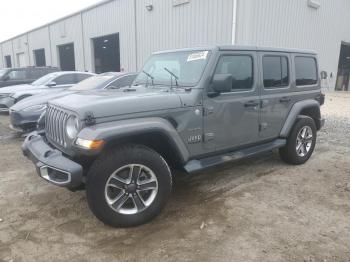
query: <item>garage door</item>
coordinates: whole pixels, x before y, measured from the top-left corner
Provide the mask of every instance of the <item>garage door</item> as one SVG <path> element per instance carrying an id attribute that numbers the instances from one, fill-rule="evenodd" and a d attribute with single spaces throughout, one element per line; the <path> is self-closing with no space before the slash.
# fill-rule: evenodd
<path id="1" fill-rule="evenodd" d="M 18 67 L 26 67 L 27 65 L 26 66 L 26 61 L 25 54 L 23 53 L 18 53 L 17 56 Z"/>

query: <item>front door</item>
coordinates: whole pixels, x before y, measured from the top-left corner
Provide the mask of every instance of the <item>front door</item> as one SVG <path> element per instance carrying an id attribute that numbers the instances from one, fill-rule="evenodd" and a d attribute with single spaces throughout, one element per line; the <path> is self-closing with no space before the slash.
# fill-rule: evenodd
<path id="1" fill-rule="evenodd" d="M 243 51 L 245 52 L 223 52 L 218 61 L 214 74 L 232 74 L 233 79 L 231 92 L 223 93 L 214 97 L 206 97 L 204 100 L 204 146 L 206 150 L 229 150 L 238 147 L 254 143 L 259 140 L 259 101 L 257 57 L 256 52 Z"/>

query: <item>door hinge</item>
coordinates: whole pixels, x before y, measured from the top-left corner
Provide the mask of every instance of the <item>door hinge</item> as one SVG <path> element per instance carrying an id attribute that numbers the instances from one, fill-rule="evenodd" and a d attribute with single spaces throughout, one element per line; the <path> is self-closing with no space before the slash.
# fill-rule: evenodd
<path id="1" fill-rule="evenodd" d="M 208 107 L 204 107 L 203 110 L 203 116 L 207 116 L 213 114 L 214 112 L 214 107 L 210 106 Z"/>
<path id="2" fill-rule="evenodd" d="M 259 131 L 262 131 L 267 129 L 268 125 L 267 123 L 260 123 L 259 126 Z"/>

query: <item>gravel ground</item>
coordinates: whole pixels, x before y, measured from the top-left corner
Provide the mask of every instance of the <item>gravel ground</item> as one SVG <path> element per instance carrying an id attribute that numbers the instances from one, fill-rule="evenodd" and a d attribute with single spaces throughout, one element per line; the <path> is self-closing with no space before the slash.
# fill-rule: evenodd
<path id="1" fill-rule="evenodd" d="M 66 190 L 47 184 L 36 175 L 32 164 L 21 155 L 20 146 L 23 139 L 10 132 L 7 116 L 0 116 L 0 261 L 219 261 L 350 261 L 350 135 L 350 93 L 329 93 L 322 114 L 328 119 L 325 128 L 320 132 L 315 153 L 307 164 L 300 166 L 289 166 L 280 161 L 277 153 L 265 155 L 247 160 L 213 171 L 206 172 L 193 176 L 179 174 L 176 179 L 176 183 L 172 197 L 162 214 L 149 224 L 131 229 L 113 229 L 97 221 L 88 208 L 84 192 L 72 193 Z"/>

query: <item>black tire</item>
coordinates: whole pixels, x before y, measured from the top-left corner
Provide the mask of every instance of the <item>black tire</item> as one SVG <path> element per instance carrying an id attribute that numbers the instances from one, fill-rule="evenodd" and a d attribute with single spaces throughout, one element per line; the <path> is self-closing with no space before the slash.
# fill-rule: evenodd
<path id="1" fill-rule="evenodd" d="M 295 123 L 287 140 L 286 147 L 280 148 L 279 152 L 282 160 L 287 163 L 295 165 L 299 165 L 303 164 L 308 161 L 312 154 L 314 150 L 316 142 L 317 134 L 316 124 L 312 118 L 305 116 L 301 116 Z M 297 138 L 298 134 L 302 131 L 304 127 L 309 127 L 312 131 L 312 139 L 309 139 L 311 145 L 309 149 L 306 153 L 302 155 L 298 154 L 297 149 Z"/>
<path id="2" fill-rule="evenodd" d="M 115 227 L 128 227 L 140 225 L 148 222 L 156 216 L 162 209 L 166 203 L 172 189 L 172 176 L 168 165 L 161 155 L 149 148 L 141 145 L 126 145 L 119 148 L 106 151 L 94 162 L 89 171 L 87 177 L 86 189 L 87 199 L 90 208 L 96 217 L 106 224 Z M 142 211 L 135 214 L 122 214 L 113 209 L 107 202 L 105 195 L 105 187 L 111 176 L 115 171 L 127 165 L 132 165 L 134 164 L 141 165 L 150 169 L 156 177 L 158 189 L 155 197 L 152 203 Z M 125 188 L 124 193 L 127 192 Z"/>

